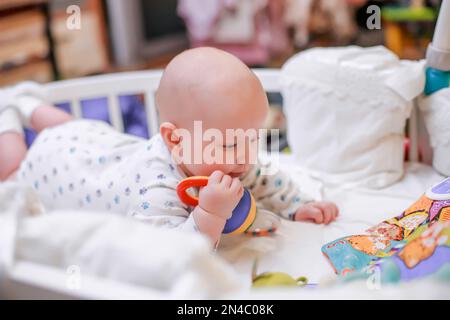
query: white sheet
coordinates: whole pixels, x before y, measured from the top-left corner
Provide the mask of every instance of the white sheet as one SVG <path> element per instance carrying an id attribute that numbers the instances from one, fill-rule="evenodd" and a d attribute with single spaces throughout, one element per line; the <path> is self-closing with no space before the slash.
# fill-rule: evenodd
<path id="1" fill-rule="evenodd" d="M 139 290 L 146 289 L 159 290 L 161 297 L 208 298 L 226 297 L 275 298 L 287 298 L 370 297 L 400 297 L 401 292 L 406 297 L 432 298 L 436 295 L 430 290 L 422 290 L 430 283 L 397 286 L 375 293 L 367 293 L 367 287 L 360 284 L 315 290 L 275 290 L 247 292 L 251 279 L 251 269 L 255 257 L 259 256 L 258 273 L 273 271 L 287 272 L 293 276 L 307 276 L 311 283 L 331 283 L 336 277 L 320 250 L 322 245 L 339 237 L 364 231 L 368 227 L 382 220 L 398 214 L 414 201 L 430 186 L 442 179 L 431 167 L 419 164 L 409 164 L 406 168 L 406 175 L 402 181 L 383 190 L 327 188 L 298 171 L 287 156 L 281 162 L 303 186 L 312 193 L 338 203 L 342 214 L 336 222 L 328 226 L 315 225 L 306 223 L 284 221 L 278 235 L 273 238 L 230 238 L 224 239 L 218 252 L 231 266 L 213 255 L 201 239 L 194 236 L 158 230 L 134 221 L 122 221 L 120 217 L 94 214 L 88 215 L 75 212 L 63 212 L 42 217 L 27 218 L 21 222 L 16 233 L 17 214 L 39 210 L 31 194 L 17 186 L 0 184 L 0 265 L 14 270 L 14 262 L 23 261 L 52 265 L 66 272 L 67 265 L 80 264 L 89 275 L 139 286 Z M 441 290 L 439 286 L 432 288 Z M 114 296 L 109 292 L 108 297 Z"/>

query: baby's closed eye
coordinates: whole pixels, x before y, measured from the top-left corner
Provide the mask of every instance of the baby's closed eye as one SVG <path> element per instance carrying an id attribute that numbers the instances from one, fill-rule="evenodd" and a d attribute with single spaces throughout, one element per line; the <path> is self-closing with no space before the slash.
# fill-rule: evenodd
<path id="1" fill-rule="evenodd" d="M 222 148 L 227 149 L 233 149 L 237 147 L 238 146 L 238 142 L 237 142 L 230 144 L 226 144 L 222 145 Z M 250 143 L 253 143 L 259 141 L 260 138 L 258 137 L 254 138 L 253 137 L 250 141 Z"/>

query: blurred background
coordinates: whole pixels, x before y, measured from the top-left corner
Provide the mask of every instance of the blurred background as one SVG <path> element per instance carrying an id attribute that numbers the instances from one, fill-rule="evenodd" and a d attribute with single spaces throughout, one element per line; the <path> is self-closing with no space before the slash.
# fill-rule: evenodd
<path id="1" fill-rule="evenodd" d="M 440 1 L 409 0 L 375 1 L 353 0 L 119 0 L 1 0 L 0 5 L 0 86 L 11 84 L 24 80 L 44 82 L 103 73 L 131 70 L 161 68 L 175 55 L 186 48 L 205 45 L 217 47 L 231 52 L 253 67 L 279 67 L 292 54 L 310 47 L 350 45 L 371 46 L 381 44 L 386 46 L 402 58 L 415 59 L 424 58 L 426 47 L 431 39 L 437 11 Z M 381 28 L 369 29 L 366 24 L 373 12 L 366 9 L 374 4 L 381 8 Z"/>
<path id="2" fill-rule="evenodd" d="M 441 0 L 400 0 L 378 1 L 354 0 L 50 0 L 0 0 L 0 87 L 26 80 L 46 82 L 105 73 L 162 68 L 178 53 L 190 47 L 203 46 L 213 46 L 231 52 L 252 67 L 280 67 L 293 54 L 311 47 L 358 45 L 363 46 L 384 45 L 403 59 L 424 59 L 427 46 L 431 39 Z M 146 137 L 147 132 L 141 96 L 123 96 L 120 101 L 126 132 Z M 106 100 L 82 101 L 83 117 L 108 120 Z M 273 94 L 268 96 L 272 106 L 267 127 L 284 128 L 284 118 L 281 110 L 282 100 L 280 94 Z M 27 143 L 32 143 L 35 134 L 27 131 Z M 102 105 L 103 110 L 90 105 Z M 61 105 L 65 109 L 69 110 L 69 106 Z"/>

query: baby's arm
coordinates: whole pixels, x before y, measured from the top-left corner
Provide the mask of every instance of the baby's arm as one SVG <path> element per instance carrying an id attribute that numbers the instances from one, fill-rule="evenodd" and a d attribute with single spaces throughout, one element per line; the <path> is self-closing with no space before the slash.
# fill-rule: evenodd
<path id="1" fill-rule="evenodd" d="M 265 208 L 278 214 L 286 219 L 296 221 L 309 221 L 327 224 L 335 220 L 338 214 L 338 209 L 336 205 L 330 202 L 320 201 L 314 201 L 314 199 L 301 191 L 297 185 L 284 173 L 281 170 L 274 174 L 264 175 L 264 172 L 273 172 L 271 163 L 268 160 L 265 164 L 259 163 L 253 167 L 251 171 L 243 178 L 243 183 L 252 193 L 256 201 Z"/>
<path id="2" fill-rule="evenodd" d="M 234 179 L 220 171 L 216 171 L 209 177 L 207 186 L 200 189 L 199 194 L 199 204 L 192 213 L 195 221 L 200 231 L 208 236 L 214 244 L 218 243 L 227 219 L 231 217 L 233 209 L 235 208 L 243 194 L 243 188 L 241 183 L 238 178 L 234 178 Z"/>
<path id="3" fill-rule="evenodd" d="M 219 171 L 215 171 L 209 178 L 208 185 L 200 190 L 199 195 L 199 205 L 190 213 L 189 207 L 183 204 L 179 199 L 175 189 L 159 186 L 151 187 L 145 191 L 145 198 L 130 210 L 129 215 L 146 222 L 159 226 L 164 226 L 177 229 L 191 231 L 198 231 L 207 236 L 214 245 L 218 243 L 227 219 L 231 216 L 232 211 L 239 201 L 242 195 L 243 190 L 242 185 L 238 179 L 233 179 Z"/>

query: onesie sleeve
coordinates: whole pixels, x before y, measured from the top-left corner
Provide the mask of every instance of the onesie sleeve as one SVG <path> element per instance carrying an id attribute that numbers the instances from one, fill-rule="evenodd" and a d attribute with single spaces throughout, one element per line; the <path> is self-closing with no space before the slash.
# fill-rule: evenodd
<path id="1" fill-rule="evenodd" d="M 143 196 L 141 201 L 132 205 L 128 213 L 128 215 L 147 223 L 157 226 L 179 229 L 185 231 L 199 231 L 193 217 L 190 213 L 192 208 L 183 204 L 179 199 L 175 190 L 162 186 L 148 188 L 145 192 L 145 196 Z"/>
<path id="2" fill-rule="evenodd" d="M 306 203 L 314 201 L 312 197 L 301 191 L 299 186 L 285 173 L 280 170 L 275 170 L 276 168 L 270 159 L 260 158 L 257 164 L 247 173 L 242 180 L 243 185 L 251 192 L 259 206 L 265 209 L 273 212 L 288 220 L 293 220 L 297 209 Z"/>

